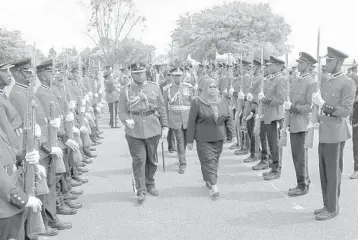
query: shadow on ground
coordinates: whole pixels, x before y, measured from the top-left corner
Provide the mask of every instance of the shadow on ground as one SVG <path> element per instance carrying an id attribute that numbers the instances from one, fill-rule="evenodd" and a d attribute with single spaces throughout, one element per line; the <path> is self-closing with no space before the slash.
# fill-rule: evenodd
<path id="1" fill-rule="evenodd" d="M 108 178 L 113 175 L 131 175 L 132 173 L 132 168 L 124 168 L 122 169 L 109 170 L 101 171 L 89 171 L 87 174 L 87 176 L 93 176 L 97 177 Z"/>

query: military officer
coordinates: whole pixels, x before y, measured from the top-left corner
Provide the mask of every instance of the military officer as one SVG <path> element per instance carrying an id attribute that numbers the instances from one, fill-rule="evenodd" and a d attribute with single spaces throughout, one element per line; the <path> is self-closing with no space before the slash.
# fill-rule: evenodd
<path id="1" fill-rule="evenodd" d="M 357 95 L 358 91 L 356 91 L 356 97 L 351 115 L 352 134 L 353 148 L 354 169 L 354 170 L 353 174 L 349 177 L 352 179 L 358 179 L 358 108 Z M 358 64 L 353 64 L 353 66 L 349 68 L 351 69 L 351 74 L 348 76 L 355 81 L 357 87 L 358 85 L 358 81 L 357 68 Z"/>
<path id="2" fill-rule="evenodd" d="M 290 86 L 289 101 L 284 102 L 284 109 L 290 113 L 288 126 L 289 126 L 292 157 L 296 173 L 297 187 L 289 189 L 288 194 L 290 196 L 300 196 L 308 193 L 310 182 L 308 171 L 308 155 L 307 149 L 304 148 L 305 140 L 307 132 L 307 128 L 309 121 L 309 113 L 311 112 L 312 100 L 312 95 L 316 88 L 315 82 L 310 70 L 317 61 L 312 56 L 305 52 L 301 52 L 297 61 L 298 63 L 298 68 L 299 76 L 293 78 Z"/>
<path id="3" fill-rule="evenodd" d="M 118 103 L 119 97 L 118 92 L 111 75 L 111 72 L 107 72 L 102 76 L 105 78 L 106 94 L 106 101 L 107 101 L 110 113 L 110 120 L 109 125 L 113 128 L 117 127 L 117 115 Z"/>
<path id="4" fill-rule="evenodd" d="M 170 73 L 174 80 L 170 87 L 163 94 L 165 106 L 167 107 L 168 119 L 168 127 L 173 129 L 175 136 L 177 144 L 177 152 L 179 160 L 179 173 L 184 174 L 187 163 L 186 160 L 186 132 L 191 102 L 194 97 L 194 91 L 193 86 L 189 83 L 183 81 L 183 77 L 184 72 L 182 67 L 170 69 Z"/>
<path id="5" fill-rule="evenodd" d="M 271 75 L 270 78 L 265 80 L 263 95 L 259 94 L 258 98 L 262 103 L 262 113 L 260 134 L 261 146 L 267 146 L 266 138 L 267 139 L 271 155 L 272 162 L 272 169 L 268 172 L 263 173 L 264 180 L 271 180 L 279 178 L 281 175 L 281 164 L 278 144 L 279 134 L 279 127 L 284 117 L 283 104 L 285 100 L 286 92 L 286 81 L 282 74 L 282 69 L 284 68 L 285 62 L 281 60 L 271 56 L 266 68 L 265 69 L 265 75 Z M 263 148 L 261 154 L 261 160 L 258 165 L 253 167 L 254 170 L 265 169 L 269 167 L 269 157 L 267 151 Z"/>
<path id="6" fill-rule="evenodd" d="M 326 60 L 326 71 L 332 75 L 329 79 L 320 83 L 320 87 L 321 91 L 313 94 L 312 99 L 313 103 L 321 107 L 322 111 L 319 116 L 319 144 L 318 148 L 319 160 L 319 164 L 321 183 L 323 202 L 323 208 L 314 211 L 316 220 L 327 220 L 333 218 L 339 214 L 339 205 L 340 189 L 343 166 L 343 152 L 346 140 L 351 137 L 346 119 L 349 115 L 352 109 L 354 103 L 356 92 L 356 85 L 354 81 L 343 74 L 341 68 L 345 60 L 348 56 L 344 53 L 328 46 Z"/>
<path id="7" fill-rule="evenodd" d="M 134 178 L 134 187 L 137 194 L 139 204 L 144 201 L 146 197 L 145 190 L 151 195 L 156 196 L 159 194 L 155 187 L 155 180 L 154 176 L 157 168 L 158 159 L 157 158 L 157 149 L 161 134 L 163 140 L 166 136 L 168 131 L 167 122 L 167 116 L 162 95 L 158 84 L 146 81 L 146 69 L 144 65 L 140 63 L 131 64 L 131 69 L 133 81 L 127 89 L 121 89 L 119 105 L 119 113 L 120 119 L 125 125 L 125 135 L 133 161 L 132 165 Z"/>

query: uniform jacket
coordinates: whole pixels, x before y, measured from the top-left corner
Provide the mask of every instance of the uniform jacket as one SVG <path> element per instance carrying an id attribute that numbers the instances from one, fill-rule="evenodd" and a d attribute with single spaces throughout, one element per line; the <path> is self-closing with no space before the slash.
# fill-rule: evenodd
<path id="1" fill-rule="evenodd" d="M 164 92 L 163 96 L 168 115 L 168 127 L 172 129 L 187 129 L 187 126 L 191 101 L 193 100 L 194 96 L 194 89 L 192 85 L 188 83 L 184 82 L 179 85 L 179 86 L 174 83 L 169 85 Z"/>
<path id="2" fill-rule="evenodd" d="M 351 137 L 346 119 L 349 115 L 352 109 L 354 103 L 356 91 L 356 86 L 355 82 L 351 79 L 342 74 L 333 77 L 321 82 L 321 92 L 323 100 L 329 105 L 334 107 L 335 111 L 333 112 L 332 116 L 328 116 L 322 113 L 319 117 L 320 126 L 319 131 L 319 143 L 336 143 L 340 142 L 345 141 Z"/>
<path id="3" fill-rule="evenodd" d="M 234 125 L 231 112 L 228 105 L 227 101 L 223 98 L 219 105 L 219 112 L 217 120 L 211 107 L 203 103 L 197 98 L 192 101 L 189 116 L 188 126 L 186 139 L 188 143 L 193 143 L 194 139 L 198 142 L 212 142 L 224 140 L 226 137 L 231 140 L 234 135 Z"/>
<path id="4" fill-rule="evenodd" d="M 356 92 L 356 96 L 351 115 L 352 125 L 358 124 L 358 101 L 357 96 L 358 90 Z M 358 76 L 354 74 L 351 74 L 349 77 L 355 81 L 357 88 L 358 89 Z"/>
<path id="5" fill-rule="evenodd" d="M 113 103 L 119 100 L 119 97 L 117 89 L 113 81 L 109 80 L 105 82 L 106 94 L 106 99 L 107 103 Z"/>
<path id="6" fill-rule="evenodd" d="M 273 75 L 271 79 L 266 79 L 264 83 L 264 93 L 265 97 L 273 100 L 268 104 L 262 104 L 262 111 L 263 115 L 260 121 L 264 121 L 264 124 L 269 124 L 273 121 L 276 121 L 284 118 L 283 104 L 285 100 L 286 92 L 286 87 L 287 87 L 285 79 L 280 72 Z"/>
<path id="7" fill-rule="evenodd" d="M 155 83 L 146 81 L 141 87 L 133 83 L 126 88 L 121 89 L 119 105 L 119 119 L 125 124 L 124 120 L 133 119 L 135 123 L 133 130 L 128 127 L 125 127 L 125 132 L 130 136 L 141 139 L 147 139 L 161 134 L 162 127 L 167 127 L 168 124 L 166 111 L 163 98 L 159 86 Z"/>
<path id="8" fill-rule="evenodd" d="M 290 132 L 295 133 L 307 131 L 307 127 L 309 123 L 310 117 L 309 115 L 312 109 L 312 95 L 316 90 L 316 86 L 315 81 L 312 75 L 307 73 L 302 76 L 296 76 L 292 81 L 290 88 L 290 100 L 292 104 L 298 108 L 300 114 L 290 114 L 289 119 Z"/>

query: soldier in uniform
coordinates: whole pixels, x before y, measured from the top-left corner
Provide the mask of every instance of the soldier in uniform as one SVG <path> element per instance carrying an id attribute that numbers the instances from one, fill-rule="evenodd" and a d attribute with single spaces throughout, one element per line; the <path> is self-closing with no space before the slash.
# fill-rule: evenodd
<path id="1" fill-rule="evenodd" d="M 119 98 L 117 89 L 115 85 L 110 72 L 106 72 L 103 76 L 105 79 L 106 97 L 106 101 L 107 101 L 110 113 L 110 120 L 109 124 L 112 128 L 116 128 L 117 126 L 117 118 L 118 102 Z"/>
<path id="2" fill-rule="evenodd" d="M 165 106 L 167 107 L 168 119 L 168 127 L 174 131 L 175 136 L 177 144 L 177 152 L 179 160 L 179 174 L 184 174 L 187 163 L 186 160 L 186 131 L 187 127 L 190 108 L 190 104 L 194 97 L 194 93 L 193 86 L 189 83 L 182 81 L 183 75 L 183 69 L 179 67 L 180 68 L 173 68 L 170 73 L 174 80 L 172 84 L 167 89 L 163 94 Z"/>
<path id="3" fill-rule="evenodd" d="M 327 81 L 319 83 L 321 91 L 312 95 L 312 99 L 313 103 L 321 107 L 322 112 L 319 116 L 319 144 L 318 148 L 320 173 L 323 202 L 323 208 L 314 211 L 316 220 L 327 220 L 333 218 L 339 214 L 339 205 L 340 189 L 343 166 L 343 152 L 346 140 L 351 137 L 346 119 L 349 115 L 352 109 L 354 103 L 356 92 L 356 85 L 354 81 L 343 74 L 341 68 L 347 55 L 335 49 L 328 47 L 327 49 L 328 53 L 326 57 L 326 71 L 332 75 Z"/>
<path id="4" fill-rule="evenodd" d="M 312 95 L 316 88 L 314 79 L 310 71 L 315 63 L 318 62 L 312 56 L 302 51 L 298 60 L 298 72 L 301 74 L 297 77 L 293 78 L 290 87 L 290 101 L 286 101 L 284 104 L 284 109 L 289 112 L 288 123 L 290 134 L 290 138 L 292 157 L 295 169 L 297 182 L 297 187 L 289 189 L 288 194 L 290 196 L 300 196 L 308 193 L 310 182 L 308 171 L 308 154 L 307 150 L 304 146 L 307 133 L 307 128 L 309 121 L 309 113 L 311 112 L 312 100 Z"/>
<path id="5" fill-rule="evenodd" d="M 357 98 L 358 90 L 357 88 L 355 101 L 354 103 L 353 110 L 351 114 L 351 118 L 352 132 L 353 151 L 354 167 L 354 171 L 352 175 L 349 177 L 352 179 L 358 179 L 358 105 Z M 358 85 L 357 64 L 352 64 L 354 65 L 350 67 L 352 73 L 348 76 L 355 81 L 357 87 Z"/>
<path id="6" fill-rule="evenodd" d="M 120 119 L 125 125 L 125 131 L 130 153 L 133 161 L 132 165 L 134 178 L 134 187 L 137 194 L 137 198 L 140 203 L 144 201 L 146 197 L 145 189 L 151 195 L 156 196 L 159 194 L 155 187 L 155 180 L 154 176 L 156 171 L 158 162 L 157 153 L 157 149 L 161 134 L 163 139 L 166 137 L 168 131 L 167 124 L 167 116 L 163 99 L 159 86 L 157 84 L 147 81 L 145 73 L 147 68 L 142 64 L 138 63 L 131 65 L 131 69 L 133 81 L 130 85 L 128 89 L 121 89 L 119 105 L 119 113 Z"/>
<path id="7" fill-rule="evenodd" d="M 279 133 L 279 127 L 284 117 L 283 105 L 285 98 L 286 81 L 281 72 L 286 62 L 271 56 L 266 68 L 265 69 L 266 75 L 272 75 L 269 79 L 265 80 L 264 89 L 264 95 L 259 94 L 259 99 L 262 103 L 262 113 L 260 135 L 262 149 L 261 156 L 261 160 L 258 165 L 253 167 L 254 170 L 261 170 L 269 167 L 269 156 L 267 150 L 262 146 L 267 146 L 267 139 L 271 154 L 272 164 L 272 169 L 268 172 L 263 173 L 264 180 L 271 180 L 279 178 L 281 175 L 281 166 L 279 149 L 278 145 Z"/>

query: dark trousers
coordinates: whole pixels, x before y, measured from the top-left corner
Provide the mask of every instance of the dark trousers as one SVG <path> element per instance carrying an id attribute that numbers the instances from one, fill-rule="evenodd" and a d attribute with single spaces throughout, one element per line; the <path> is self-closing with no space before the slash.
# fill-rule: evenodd
<path id="1" fill-rule="evenodd" d="M 24 238 L 24 231 L 23 218 L 23 214 L 26 214 L 26 210 L 25 212 L 22 212 L 10 217 L 2 219 L 0 219 L 0 240 L 18 239 L 20 236 Z"/>
<path id="2" fill-rule="evenodd" d="M 354 127 L 352 128 L 353 130 L 352 138 L 353 144 L 353 150 L 354 166 L 354 171 L 358 171 L 358 127 Z"/>
<path id="3" fill-rule="evenodd" d="M 48 222 L 52 222 L 55 221 L 56 217 L 56 171 L 55 160 L 53 157 L 49 156 L 45 158 L 40 160 L 40 164 L 45 167 L 47 174 L 47 184 L 49 189 L 49 193 L 44 195 L 40 195 L 39 198 L 42 202 L 43 204 L 42 211 L 42 215 L 44 222 L 45 226 L 48 226 Z"/>
<path id="4" fill-rule="evenodd" d="M 318 149 L 319 161 L 319 165 L 321 184 L 323 203 L 327 210 L 332 213 L 338 210 L 339 206 L 339 202 L 341 181 L 343 166 L 343 153 L 345 142 L 341 142 L 337 143 L 319 143 Z"/>
<path id="5" fill-rule="evenodd" d="M 174 129 L 169 129 L 167 137 L 168 146 L 168 150 L 170 151 L 172 150 L 176 150 L 175 141 L 175 136 L 173 130 Z"/>
<path id="6" fill-rule="evenodd" d="M 269 150 L 271 155 L 272 165 L 272 171 L 275 172 L 281 172 L 282 164 L 280 155 L 280 151 L 278 145 L 278 141 L 280 133 L 280 129 L 282 128 L 282 122 L 283 121 L 279 120 L 277 121 L 273 121 L 269 124 L 264 124 L 263 120 L 261 123 L 260 130 L 261 148 L 262 146 L 261 159 L 263 160 L 267 160 L 269 156 L 268 153 L 267 145 L 269 146 Z"/>
<path id="7" fill-rule="evenodd" d="M 251 119 L 247 121 L 247 126 L 248 134 L 250 141 L 250 153 L 253 157 L 255 154 L 255 138 L 254 131 L 255 121 L 255 117 L 252 117 Z"/>
<path id="8" fill-rule="evenodd" d="M 157 169 L 158 159 L 157 153 L 157 149 L 160 137 L 160 135 L 155 136 L 147 139 L 141 139 L 132 137 L 126 134 L 125 137 L 126 137 L 132 159 L 132 165 L 136 191 L 138 194 L 145 191 L 147 187 L 155 186 L 155 180 L 154 176 Z"/>
<path id="9" fill-rule="evenodd" d="M 179 160 L 180 165 L 185 165 L 187 164 L 186 159 L 186 129 L 182 129 L 184 128 L 180 129 L 173 129 L 174 134 L 176 139 L 177 147 L 177 153 Z"/>
<path id="10" fill-rule="evenodd" d="M 118 105 L 118 101 L 117 101 L 113 103 L 108 103 L 108 105 L 110 113 L 110 120 L 109 125 L 113 127 L 116 124 L 117 120 L 117 115 Z"/>
<path id="11" fill-rule="evenodd" d="M 309 174 L 308 172 L 307 149 L 303 147 L 305 143 L 305 139 L 307 132 L 300 132 L 296 133 L 290 133 L 290 137 L 291 147 L 292 157 L 295 169 L 297 182 L 297 186 L 302 189 L 303 189 L 310 184 Z"/>

